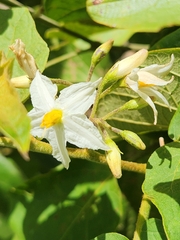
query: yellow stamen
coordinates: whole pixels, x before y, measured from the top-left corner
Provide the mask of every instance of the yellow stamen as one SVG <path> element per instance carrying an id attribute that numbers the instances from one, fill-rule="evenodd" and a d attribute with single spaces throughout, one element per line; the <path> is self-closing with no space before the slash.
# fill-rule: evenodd
<path id="1" fill-rule="evenodd" d="M 43 127 L 48 128 L 58 123 L 61 123 L 62 121 L 62 117 L 63 113 L 62 110 L 56 109 L 54 109 L 44 115 L 42 122 L 40 126 Z"/>
<path id="2" fill-rule="evenodd" d="M 151 83 L 152 84 L 148 83 L 146 83 L 139 80 L 138 81 L 138 86 L 141 87 L 150 87 L 155 85 Z"/>

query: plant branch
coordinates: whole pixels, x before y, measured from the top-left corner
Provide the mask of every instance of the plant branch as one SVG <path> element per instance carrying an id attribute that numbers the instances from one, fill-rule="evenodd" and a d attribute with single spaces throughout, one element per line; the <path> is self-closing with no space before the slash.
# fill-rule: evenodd
<path id="1" fill-rule="evenodd" d="M 77 159 L 82 159 L 98 163 L 105 164 L 107 165 L 106 159 L 105 155 L 93 150 L 87 149 L 71 148 L 67 148 L 69 156 L 72 158 Z M 52 153 L 52 148 L 50 144 L 36 139 L 37 138 L 31 137 L 30 150 L 30 151 L 35 152 L 51 155 Z M 129 161 L 122 160 L 122 169 L 128 171 L 136 172 L 138 173 L 145 174 L 146 166 L 146 164 L 142 163 L 129 162 Z M 0 137 L 0 146 L 3 147 L 16 148 L 16 147 L 10 139 L 6 137 Z"/>

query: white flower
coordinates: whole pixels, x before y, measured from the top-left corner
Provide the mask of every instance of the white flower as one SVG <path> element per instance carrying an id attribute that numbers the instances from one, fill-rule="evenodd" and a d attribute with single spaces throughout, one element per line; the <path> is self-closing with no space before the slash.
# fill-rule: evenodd
<path id="1" fill-rule="evenodd" d="M 125 80 L 126 84 L 142 98 L 148 103 L 153 110 L 154 114 L 154 124 L 158 123 L 157 122 L 157 115 L 158 113 L 156 108 L 152 99 L 157 99 L 161 101 L 167 105 L 170 108 L 169 104 L 165 97 L 157 90 L 156 86 L 164 86 L 172 82 L 174 78 L 173 76 L 169 81 L 162 80 L 164 79 L 159 78 L 169 73 L 173 65 L 174 61 L 174 56 L 172 53 L 171 57 L 171 61 L 167 64 L 163 65 L 154 64 L 147 67 L 141 69 L 137 68 L 133 69 L 130 74 L 126 76 Z"/>
<path id="2" fill-rule="evenodd" d="M 138 67 L 144 62 L 148 55 L 148 51 L 146 49 L 142 49 L 140 50 L 134 54 L 122 60 L 116 62 L 106 74 L 104 78 L 107 82 L 110 81 L 116 81 L 124 77 L 132 71 L 133 69 Z"/>
<path id="3" fill-rule="evenodd" d="M 95 82 L 85 82 L 74 84 L 64 89 L 60 92 L 60 96 L 56 99 L 57 90 L 57 86 L 50 81 L 50 79 L 42 75 L 37 71 L 36 75 L 30 86 L 31 99 L 34 108 L 28 113 L 32 120 L 32 136 L 43 137 L 47 139 L 51 145 L 53 150 L 53 156 L 59 161 L 63 163 L 64 167 L 68 169 L 70 160 L 66 147 L 66 143 L 67 141 L 81 148 L 88 148 L 96 150 L 97 149 L 107 150 L 108 146 L 104 142 L 98 130 L 86 116 L 85 113 L 94 102 L 96 93 L 96 88 L 99 83 L 99 79 Z"/>

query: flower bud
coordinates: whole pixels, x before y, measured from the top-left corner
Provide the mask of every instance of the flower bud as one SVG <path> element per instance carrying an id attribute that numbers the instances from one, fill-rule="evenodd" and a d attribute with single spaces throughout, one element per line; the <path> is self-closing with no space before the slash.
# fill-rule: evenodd
<path id="1" fill-rule="evenodd" d="M 142 49 L 140 50 L 134 54 L 122 60 L 115 63 L 112 67 L 106 74 L 103 79 L 103 85 L 109 84 L 108 85 L 112 84 L 117 81 L 123 78 L 130 73 L 133 69 L 138 67 L 144 62 L 148 55 L 148 51 L 146 49 Z"/>
<path id="2" fill-rule="evenodd" d="M 92 56 L 91 63 L 91 65 L 96 66 L 106 55 L 110 50 L 112 47 L 114 41 L 112 40 L 110 40 L 106 42 L 99 46 L 95 51 Z"/>
<path id="3" fill-rule="evenodd" d="M 132 99 L 127 102 L 122 106 L 121 107 L 121 111 L 124 110 L 136 110 L 141 109 L 149 105 L 141 98 L 140 97 Z"/>
<path id="4" fill-rule="evenodd" d="M 115 178 L 120 178 L 122 176 L 121 165 L 121 156 L 120 152 L 121 153 L 118 147 L 114 141 L 111 139 L 109 138 L 105 140 L 106 144 L 110 147 L 110 150 L 106 151 L 106 159 L 110 169 Z"/>
<path id="5" fill-rule="evenodd" d="M 144 150 L 146 147 L 145 145 L 137 134 L 131 131 L 127 130 L 124 130 L 120 132 L 121 137 L 126 141 L 133 146 L 138 149 Z"/>
<path id="6" fill-rule="evenodd" d="M 16 56 L 18 62 L 21 68 L 26 72 L 29 77 L 29 78 L 33 79 L 35 76 L 36 72 L 38 69 L 36 65 L 35 61 L 32 55 L 26 52 L 25 48 L 25 44 L 20 40 L 22 39 L 17 39 L 14 44 L 12 44 L 9 48 L 13 51 Z"/>
<path id="7" fill-rule="evenodd" d="M 88 75 L 87 81 L 90 81 L 91 77 L 96 66 L 106 55 L 110 50 L 112 47 L 114 41 L 112 40 L 110 40 L 102 44 L 97 48 L 93 54 L 91 59 L 91 63 Z"/>
<path id="8" fill-rule="evenodd" d="M 13 85 L 14 87 L 19 88 L 29 88 L 31 82 L 29 78 L 25 75 L 23 76 L 17 77 L 10 79 L 10 81 Z"/>

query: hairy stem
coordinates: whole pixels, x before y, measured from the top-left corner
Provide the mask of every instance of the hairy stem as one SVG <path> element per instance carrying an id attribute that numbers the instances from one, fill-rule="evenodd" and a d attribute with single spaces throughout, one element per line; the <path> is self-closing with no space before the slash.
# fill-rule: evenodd
<path id="1" fill-rule="evenodd" d="M 141 205 L 139 211 L 137 220 L 136 225 L 136 231 L 135 229 L 133 240 L 141 240 L 141 235 L 140 237 L 142 230 L 142 228 L 145 222 L 149 217 L 151 207 L 151 203 L 147 196 L 145 195 L 144 194 L 142 200 Z"/>
<path id="2" fill-rule="evenodd" d="M 67 148 L 69 156 L 72 158 L 82 159 L 99 163 L 103 164 L 107 164 L 105 155 L 93 150 L 87 149 L 71 148 Z M 30 151 L 35 152 L 51 155 L 52 153 L 52 148 L 50 144 L 36 139 L 37 138 L 31 137 L 30 150 Z M 128 171 L 136 172 L 140 173 L 145 174 L 146 166 L 146 164 L 142 163 L 129 162 L 129 161 L 122 160 L 122 169 Z M 16 148 L 12 141 L 9 138 L 5 137 L 0 137 L 0 146 L 3 147 Z"/>

